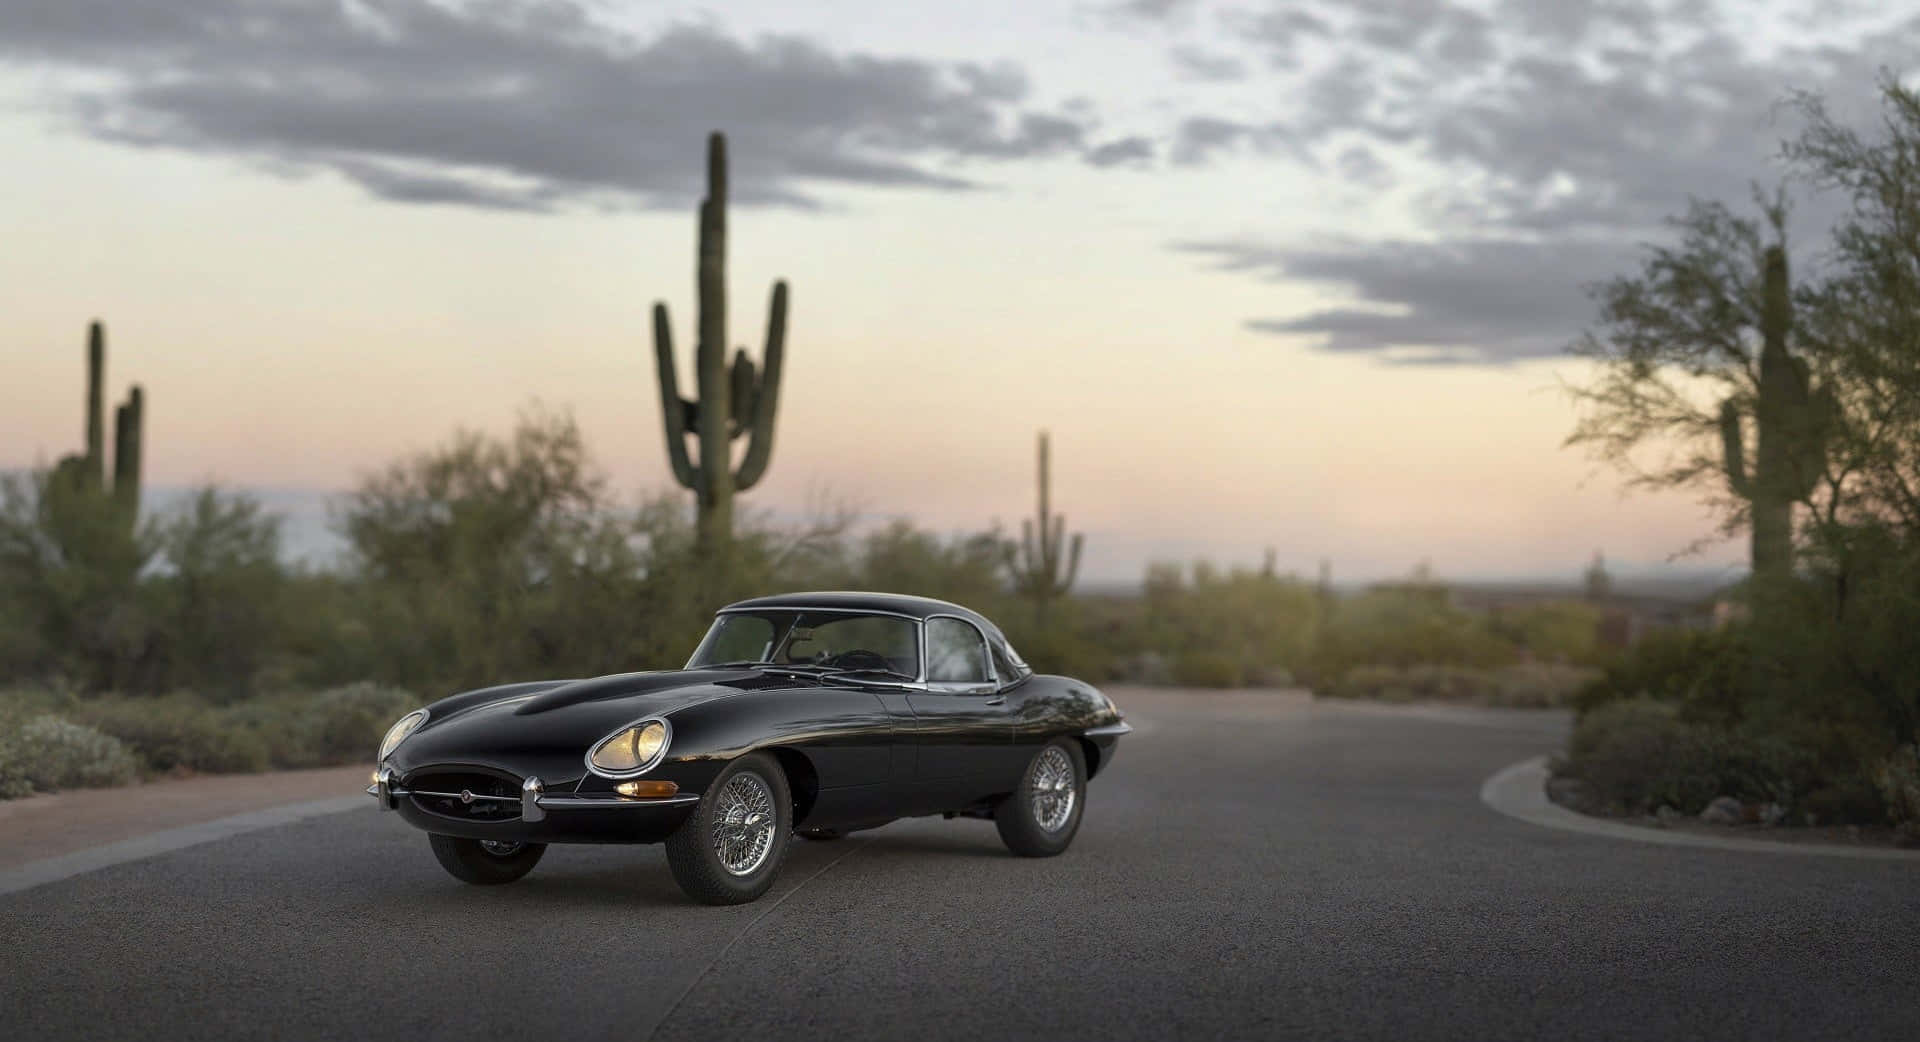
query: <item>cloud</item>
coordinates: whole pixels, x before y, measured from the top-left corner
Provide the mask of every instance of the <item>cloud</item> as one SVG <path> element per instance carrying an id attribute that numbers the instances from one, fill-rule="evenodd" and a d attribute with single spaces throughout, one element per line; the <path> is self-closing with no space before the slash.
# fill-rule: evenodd
<path id="1" fill-rule="evenodd" d="M 1178 45 L 1170 49 L 1169 56 L 1178 74 L 1184 79 L 1202 82 L 1224 83 L 1244 80 L 1249 73 L 1244 62 L 1232 56 L 1189 45 Z"/>
<path id="2" fill-rule="evenodd" d="M 1199 6 L 1199 0 L 1122 0 L 1105 8 L 1109 13 L 1120 18 L 1153 21 L 1165 21 L 1188 14 Z"/>
<path id="3" fill-rule="evenodd" d="M 674 25 L 645 38 L 614 30 L 573 0 L 500 0 L 450 7 L 428 0 L 142 0 L 12 0 L 0 8 L 0 63 L 98 73 L 65 97 L 61 111 L 81 132 L 107 140 L 247 158 L 287 171 L 331 170 L 384 199 L 536 211 L 581 205 L 680 206 L 698 189 L 700 145 L 709 129 L 725 129 L 735 148 L 734 196 L 743 203 L 807 206 L 818 186 L 847 185 L 959 190 L 977 184 L 953 165 L 1092 155 L 1086 139 L 1094 116 L 1084 109 L 1055 112 L 1032 107 L 1029 81 L 1018 67 L 837 53 L 803 37 L 773 34 L 746 41 L 702 25 Z"/>
<path id="4" fill-rule="evenodd" d="M 1630 246 L 1615 242 L 1538 243 L 1497 237 L 1430 243 L 1391 240 L 1375 242 L 1342 241 L 1302 247 L 1279 247 L 1248 241 L 1182 242 L 1174 248 L 1211 258 L 1217 268 L 1271 280 L 1328 284 L 1348 288 L 1360 301 L 1284 318 L 1265 317 L 1248 320 L 1246 326 L 1260 332 L 1308 336 L 1319 349 L 1342 353 L 1393 352 L 1398 361 L 1416 363 L 1499 363 L 1558 353 L 1568 345 L 1591 306 L 1583 287 L 1606 276 L 1630 256 Z"/>
<path id="5" fill-rule="evenodd" d="M 1400 186 L 1426 236 L 1318 243 L 1179 243 L 1178 247 L 1211 256 L 1220 269 L 1325 283 L 1353 294 L 1354 304 L 1247 323 L 1261 332 L 1309 336 L 1326 350 L 1436 361 L 1498 362 L 1558 354 L 1594 317 L 1583 284 L 1631 268 L 1643 242 L 1665 239 L 1664 217 L 1683 211 L 1690 196 L 1743 204 L 1755 180 L 1771 184 L 1785 173 L 1773 160 L 1792 127 L 1778 119 L 1778 102 L 1793 89 L 1815 89 L 1849 109 L 1871 97 L 1876 67 L 1911 68 L 1920 44 L 1920 16 L 1857 12 L 1811 33 L 1782 21 L 1781 42 L 1762 45 L 1765 10 L 1727 11 L 1704 0 L 1499 0 L 1489 15 L 1458 1 L 1351 0 L 1337 7 L 1278 3 L 1226 20 L 1240 42 L 1264 54 L 1282 99 L 1269 124 L 1309 169 L 1373 188 Z M 1194 114 L 1175 133 L 1175 161 L 1195 163 L 1252 138 L 1248 123 Z M 1832 201 L 1804 200 L 1797 226 L 1818 233 Z"/>
<path id="6" fill-rule="evenodd" d="M 1149 162 L 1155 156 L 1155 147 L 1151 140 L 1142 136 L 1130 136 L 1090 149 L 1086 155 L 1086 162 L 1097 167 L 1107 167 L 1126 164 L 1139 165 Z"/>
<path id="7" fill-rule="evenodd" d="M 1276 124 L 1256 124 L 1204 116 L 1185 118 L 1177 128 L 1173 148 L 1174 163 L 1181 165 L 1197 165 L 1206 163 L 1218 154 L 1248 143 L 1262 149 L 1287 148 L 1291 141 L 1289 129 Z"/>

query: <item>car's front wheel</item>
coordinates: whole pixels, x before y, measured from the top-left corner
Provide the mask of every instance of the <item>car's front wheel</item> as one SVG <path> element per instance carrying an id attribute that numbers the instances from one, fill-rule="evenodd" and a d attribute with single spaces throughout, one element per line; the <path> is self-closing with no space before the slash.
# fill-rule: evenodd
<path id="1" fill-rule="evenodd" d="M 1018 788 L 995 808 L 994 819 L 1002 840 L 1014 854 L 1029 857 L 1051 857 L 1066 850 L 1077 830 L 1084 809 L 1086 776 L 1084 756 L 1076 742 L 1062 738 L 1042 748 L 1031 760 Z"/>
<path id="2" fill-rule="evenodd" d="M 792 832 L 792 809 L 789 785 L 778 763 L 763 752 L 737 758 L 716 778 L 692 815 L 665 842 L 667 859 L 674 878 L 689 897 L 706 904 L 737 904 L 756 900 L 770 888 L 783 861 Z"/>
<path id="3" fill-rule="evenodd" d="M 498 885 L 516 881 L 532 870 L 544 854 L 546 844 L 505 841 L 479 840 L 432 834 L 428 838 L 438 862 L 456 878 L 473 885 Z"/>

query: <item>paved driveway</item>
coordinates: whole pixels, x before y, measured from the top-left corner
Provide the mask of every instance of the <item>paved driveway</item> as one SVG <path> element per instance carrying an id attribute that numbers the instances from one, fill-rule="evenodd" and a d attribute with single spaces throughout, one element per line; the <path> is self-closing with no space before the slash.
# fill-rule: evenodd
<path id="1" fill-rule="evenodd" d="M 465 888 L 441 872 L 420 834 L 371 806 L 191 847 L 0 898 L 0 1030 L 8 1039 L 225 1038 L 588 1039 L 829 1038 L 844 1039 L 1529 1038 L 1920 1039 L 1920 866 L 1663 847 L 1547 830 L 1492 813 L 1476 797 L 1488 773 L 1558 745 L 1565 717 L 1527 712 L 1413 711 L 1319 704 L 1291 695 L 1112 692 L 1142 727 L 1092 789 L 1087 819 L 1071 852 L 1048 862 L 1007 856 L 989 822 L 915 820 L 829 844 L 797 843 L 777 888 L 758 904 L 717 910 L 684 902 L 657 848 L 556 847 L 526 881 L 495 889 Z"/>

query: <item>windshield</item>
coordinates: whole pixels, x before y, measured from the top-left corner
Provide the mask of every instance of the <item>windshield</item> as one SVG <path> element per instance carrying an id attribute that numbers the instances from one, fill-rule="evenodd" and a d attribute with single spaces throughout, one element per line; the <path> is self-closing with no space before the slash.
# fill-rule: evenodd
<path id="1" fill-rule="evenodd" d="M 762 612 L 729 612 L 718 617 L 688 662 L 687 669 L 730 665 L 789 666 L 841 670 L 880 671 L 911 679 L 919 676 L 919 628 L 912 620 L 895 616 L 838 612 L 766 611 Z"/>

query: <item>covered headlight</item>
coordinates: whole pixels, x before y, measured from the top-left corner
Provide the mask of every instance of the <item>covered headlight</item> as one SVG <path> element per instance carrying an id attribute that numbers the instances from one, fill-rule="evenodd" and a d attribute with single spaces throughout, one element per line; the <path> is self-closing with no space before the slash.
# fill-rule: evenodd
<path id="1" fill-rule="evenodd" d="M 407 714 L 389 728 L 381 742 L 376 762 L 385 760 L 405 738 L 426 721 L 428 715 L 425 709 L 420 709 Z"/>
<path id="2" fill-rule="evenodd" d="M 668 725 L 662 720 L 649 720 L 628 727 L 605 738 L 594 747 L 589 756 L 589 765 L 597 771 L 611 775 L 637 774 L 651 768 L 664 754 L 669 738 Z"/>

